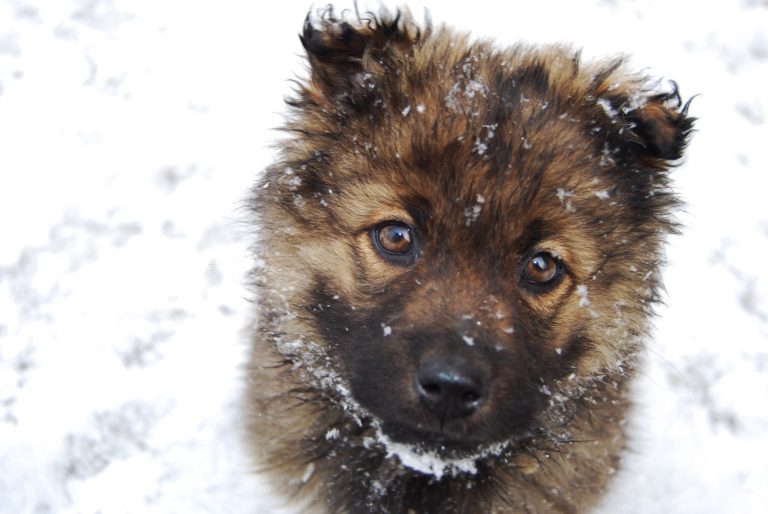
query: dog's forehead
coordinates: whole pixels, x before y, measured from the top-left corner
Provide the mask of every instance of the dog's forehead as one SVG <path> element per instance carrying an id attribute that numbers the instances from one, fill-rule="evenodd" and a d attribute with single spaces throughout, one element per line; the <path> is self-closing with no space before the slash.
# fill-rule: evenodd
<path id="1" fill-rule="evenodd" d="M 431 61 L 408 67 L 385 88 L 384 116 L 361 116 L 354 130 L 347 133 L 354 156 L 344 156 L 353 161 L 360 159 L 366 161 L 352 166 L 351 173 L 366 180 L 384 177 L 390 183 L 402 183 L 401 191 L 413 189 L 421 193 L 463 203 L 501 198 L 510 207 L 532 197 L 541 186 L 570 188 L 569 172 L 575 165 L 589 168 L 597 163 L 598 140 L 587 133 L 588 113 L 579 113 L 577 102 L 570 102 L 551 82 L 557 80 L 556 74 L 538 62 L 513 65 L 505 61 L 505 55 L 491 52 L 470 52 L 452 65 Z M 364 169 L 372 170 L 370 174 L 360 172 Z"/>
<path id="2" fill-rule="evenodd" d="M 590 146 L 580 139 L 579 132 L 560 119 L 524 130 L 503 125 L 493 118 L 494 113 L 480 111 L 476 119 L 424 114 L 423 119 L 410 123 L 398 120 L 398 125 L 387 128 L 372 129 L 366 138 L 376 155 L 360 153 L 344 157 L 345 165 L 351 165 L 350 179 L 346 184 L 347 197 L 358 206 L 351 207 L 346 219 L 366 210 L 399 208 L 407 210 L 411 217 L 437 216 L 469 226 L 487 213 L 521 221 L 536 216 L 539 210 L 564 205 L 563 199 L 574 195 L 585 174 L 595 172 L 591 177 L 589 187 L 605 181 L 605 175 L 598 174 Z M 426 127 L 440 125 L 439 130 L 431 131 Z"/>

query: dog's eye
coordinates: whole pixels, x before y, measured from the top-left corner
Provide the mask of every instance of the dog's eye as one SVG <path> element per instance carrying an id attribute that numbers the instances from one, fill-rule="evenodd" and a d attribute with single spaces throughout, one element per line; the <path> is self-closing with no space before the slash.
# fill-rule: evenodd
<path id="1" fill-rule="evenodd" d="M 380 249 L 389 253 L 401 255 L 407 254 L 412 249 L 413 245 L 412 235 L 410 227 L 404 224 L 393 222 L 381 225 L 376 230 L 376 241 Z"/>
<path id="2" fill-rule="evenodd" d="M 561 276 L 562 266 L 559 260 L 551 254 L 547 252 L 539 252 L 528 259 L 523 272 L 526 281 L 531 284 L 540 286 L 551 285 L 555 283 Z"/>
<path id="3" fill-rule="evenodd" d="M 372 233 L 372 238 L 374 245 L 381 255 L 389 259 L 400 261 L 399 260 L 410 258 L 414 249 L 414 242 L 413 229 L 409 225 L 399 222 L 392 221 L 380 224 L 373 228 Z"/>

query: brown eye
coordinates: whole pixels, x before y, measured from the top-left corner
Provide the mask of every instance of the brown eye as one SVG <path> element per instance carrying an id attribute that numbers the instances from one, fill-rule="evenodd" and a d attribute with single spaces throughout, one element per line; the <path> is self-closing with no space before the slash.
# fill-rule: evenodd
<path id="1" fill-rule="evenodd" d="M 524 277 L 527 282 L 534 285 L 549 285 L 553 284 L 560 278 L 562 267 L 558 259 L 548 252 L 541 252 L 536 254 L 527 261 L 524 271 Z"/>
<path id="2" fill-rule="evenodd" d="M 371 236 L 374 246 L 381 256 L 388 260 L 398 264 L 410 264 L 415 257 L 415 253 L 414 249 L 415 245 L 413 228 L 406 224 L 392 221 L 380 224 L 373 228 L 371 232 Z"/>
<path id="3" fill-rule="evenodd" d="M 402 255 L 407 253 L 411 250 L 413 245 L 411 231 L 407 225 L 393 223 L 385 225 L 379 227 L 377 234 L 377 241 L 381 249 L 390 253 Z"/>

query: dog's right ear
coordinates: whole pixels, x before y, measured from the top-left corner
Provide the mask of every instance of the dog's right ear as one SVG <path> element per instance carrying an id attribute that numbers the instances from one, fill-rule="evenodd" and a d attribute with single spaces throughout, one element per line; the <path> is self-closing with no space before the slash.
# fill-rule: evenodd
<path id="1" fill-rule="evenodd" d="M 310 12 L 307 16 L 300 39 L 307 53 L 311 69 L 311 85 L 331 102 L 346 101 L 356 105 L 366 103 L 373 98 L 378 81 L 388 69 L 394 68 L 397 62 L 411 53 L 414 47 L 423 41 L 425 34 L 413 21 L 408 12 L 398 11 L 393 15 L 385 11 L 377 16 L 372 14 L 358 15 L 354 22 L 335 17 L 333 9 L 329 6 L 315 16 Z M 427 34 L 430 28 L 427 24 Z"/>

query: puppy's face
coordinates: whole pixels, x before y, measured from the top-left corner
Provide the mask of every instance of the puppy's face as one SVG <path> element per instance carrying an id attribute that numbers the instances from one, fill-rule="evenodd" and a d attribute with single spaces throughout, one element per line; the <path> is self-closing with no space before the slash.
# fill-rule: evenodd
<path id="1" fill-rule="evenodd" d="M 339 393 L 356 414 L 371 418 L 387 438 L 449 456 L 462 456 L 545 429 L 545 414 L 604 373 L 617 370 L 633 352 L 655 296 L 660 235 L 670 230 L 668 212 L 675 202 L 667 187 L 666 163 L 679 157 L 692 121 L 681 112 L 677 93 L 655 94 L 645 90 L 643 81 L 627 78 L 617 64 L 586 66 L 564 48 L 497 50 L 487 44 L 471 44 L 447 31 L 424 35 L 395 21 L 354 27 L 327 16 L 319 29 L 307 24 L 303 37 L 314 75 L 293 103 L 298 108 L 287 129 L 301 136 L 285 144 L 283 163 L 269 171 L 262 187 L 269 265 L 283 286 L 272 308 L 292 311 L 282 322 L 280 339 L 300 342 L 281 348 L 294 361 L 312 362 L 314 380 L 332 396 Z"/>

